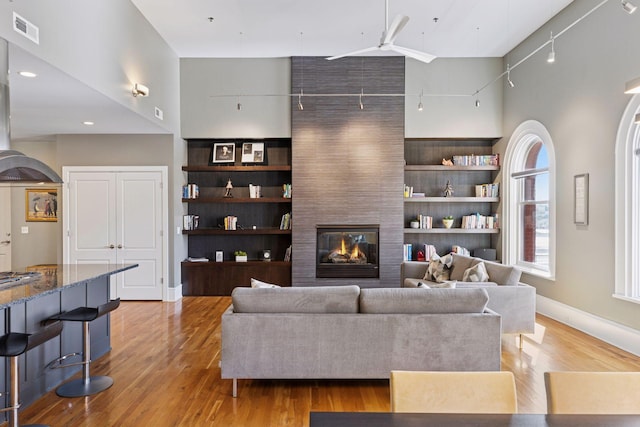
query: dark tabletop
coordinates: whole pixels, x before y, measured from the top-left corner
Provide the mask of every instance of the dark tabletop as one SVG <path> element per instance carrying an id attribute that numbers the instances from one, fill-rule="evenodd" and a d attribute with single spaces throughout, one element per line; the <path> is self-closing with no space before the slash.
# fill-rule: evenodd
<path id="1" fill-rule="evenodd" d="M 310 417 L 310 427 L 454 427 L 566 427 L 570 426 L 583 427 L 635 427 L 640 426 L 640 415 L 558 415 L 536 414 L 488 414 L 417 414 L 354 412 L 311 412 Z"/>

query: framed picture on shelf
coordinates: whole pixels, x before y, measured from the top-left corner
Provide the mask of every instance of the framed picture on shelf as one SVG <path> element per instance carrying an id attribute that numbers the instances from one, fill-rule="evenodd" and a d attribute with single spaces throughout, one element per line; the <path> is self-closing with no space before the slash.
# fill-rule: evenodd
<path id="1" fill-rule="evenodd" d="M 235 163 L 235 143 L 215 143 L 212 150 L 211 161 L 212 164 L 227 163 Z"/>
<path id="2" fill-rule="evenodd" d="M 265 163 L 265 152 L 264 143 L 250 142 L 245 142 L 242 146 L 242 157 L 241 159 L 242 163 Z"/>
<path id="3" fill-rule="evenodd" d="M 57 222 L 58 206 L 58 190 L 54 188 L 40 188 L 36 189 L 25 189 L 25 211 L 26 221 L 31 222 Z"/>

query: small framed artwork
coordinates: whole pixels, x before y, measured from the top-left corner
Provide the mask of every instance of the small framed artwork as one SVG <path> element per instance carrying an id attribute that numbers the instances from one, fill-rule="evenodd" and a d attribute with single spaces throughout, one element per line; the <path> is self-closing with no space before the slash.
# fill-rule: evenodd
<path id="1" fill-rule="evenodd" d="M 589 195 L 589 174 L 574 175 L 574 223 L 578 225 L 588 225 Z"/>
<path id="2" fill-rule="evenodd" d="M 51 189 L 40 188 L 36 189 L 25 189 L 25 211 L 26 221 L 33 222 L 57 222 L 58 208 L 58 190 L 53 188 Z"/>
<path id="3" fill-rule="evenodd" d="M 245 142 L 242 146 L 242 163 L 265 163 L 265 152 L 264 143 L 250 142 Z"/>
<path id="4" fill-rule="evenodd" d="M 215 164 L 222 163 L 234 163 L 235 159 L 235 143 L 215 143 L 212 150 L 211 163 Z"/>

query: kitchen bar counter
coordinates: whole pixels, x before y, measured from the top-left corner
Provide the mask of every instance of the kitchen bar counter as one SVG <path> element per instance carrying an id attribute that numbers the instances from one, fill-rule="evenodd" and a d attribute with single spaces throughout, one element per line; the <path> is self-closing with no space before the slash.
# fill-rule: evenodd
<path id="1" fill-rule="evenodd" d="M 19 272 L 40 273 L 39 277 L 32 278 L 0 285 L 0 309 L 4 308 L 43 296 L 61 291 L 66 288 L 80 285 L 137 267 L 137 264 L 118 265 L 112 264 L 83 264 L 77 265 L 62 264 L 58 265 L 36 265 L 17 270 Z"/>
<path id="2" fill-rule="evenodd" d="M 53 315 L 82 306 L 96 307 L 111 300 L 110 289 L 110 276 L 135 268 L 137 264 L 126 265 L 106 264 L 92 264 L 66 265 L 40 265 L 27 267 L 16 272 L 41 273 L 35 277 L 29 277 L 23 280 L 13 281 L 0 285 L 0 330 L 4 333 L 12 332 L 33 333 L 42 328 L 42 322 Z M 64 322 L 63 330 L 61 335 L 30 350 L 20 358 L 20 396 L 23 407 L 28 405 L 81 370 L 81 366 L 59 369 L 50 369 L 45 366 L 53 360 L 63 355 L 82 351 L 82 326 L 80 322 Z M 91 340 L 91 360 L 96 360 L 111 350 L 110 339 L 110 313 L 90 322 Z M 0 369 L 0 391 L 8 390 L 8 360 L 4 359 L 5 369 Z M 0 399 L 0 405 L 6 407 L 8 402 L 5 394 Z M 78 355 L 69 361 L 76 362 L 81 359 Z M 6 419 L 4 414 L 0 414 L 0 423 Z"/>

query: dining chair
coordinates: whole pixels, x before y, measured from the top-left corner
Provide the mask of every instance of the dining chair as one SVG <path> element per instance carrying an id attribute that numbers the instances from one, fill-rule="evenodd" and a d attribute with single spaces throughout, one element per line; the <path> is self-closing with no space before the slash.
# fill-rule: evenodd
<path id="1" fill-rule="evenodd" d="M 545 372 L 544 376 L 547 396 L 547 410 L 549 414 L 640 414 L 640 372 L 577 372 Z"/>
<path id="2" fill-rule="evenodd" d="M 439 371 L 391 371 L 390 379 L 391 399 L 391 412 L 454 413 L 496 413 L 517 413 L 517 400 L 514 376 L 512 372 L 504 371 L 484 371 L 480 372 L 460 371 L 453 372 Z"/>

